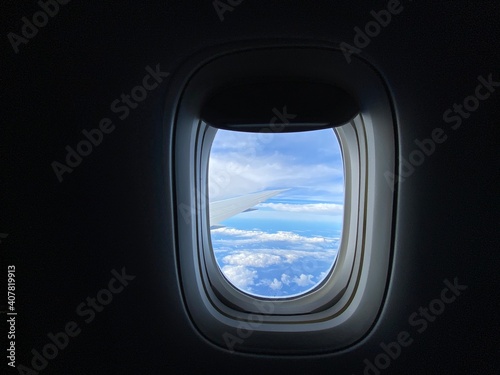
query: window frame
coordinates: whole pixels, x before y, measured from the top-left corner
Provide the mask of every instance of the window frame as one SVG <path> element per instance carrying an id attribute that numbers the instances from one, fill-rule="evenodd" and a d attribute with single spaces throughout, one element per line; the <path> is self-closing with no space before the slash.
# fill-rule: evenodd
<path id="1" fill-rule="evenodd" d="M 396 196 L 385 180 L 384 171 L 394 172 L 396 163 L 396 126 L 389 96 L 380 77 L 368 64 L 354 57 L 351 64 L 346 64 L 341 52 L 331 48 L 312 46 L 267 45 L 263 47 L 213 51 L 194 58 L 179 75 L 176 84 L 180 91 L 168 100 L 175 104 L 166 120 L 172 130 L 170 148 L 173 173 L 170 177 L 175 190 L 172 200 L 175 208 L 176 254 L 178 265 L 179 290 L 195 330 L 209 342 L 222 349 L 247 353 L 286 354 L 314 354 L 335 351 L 353 344 L 369 332 L 381 309 L 389 277 Z M 345 202 L 357 202 L 358 211 L 344 205 L 344 218 L 350 222 L 348 227 L 344 221 L 341 245 L 356 249 L 347 285 L 328 302 L 311 305 L 301 311 L 277 306 L 277 299 L 265 304 L 259 296 L 243 307 L 213 286 L 207 275 L 206 253 L 208 228 L 207 170 L 208 164 L 206 126 L 200 119 L 199 109 L 212 91 L 236 78 L 267 71 L 279 74 L 291 74 L 334 82 L 353 94 L 361 104 L 360 115 L 347 125 L 336 128 L 339 135 L 345 168 Z M 336 278 L 340 256 L 349 252 L 339 250 L 336 263 L 329 277 Z M 278 304 L 284 306 L 301 299 L 301 297 Z M 352 168 L 359 159 L 359 174 Z M 357 194 L 353 189 L 357 183 L 360 190 Z M 297 63 L 282 65 L 291 59 Z M 227 337 L 234 339 L 229 346 Z M 325 290 L 323 285 L 318 291 Z"/>

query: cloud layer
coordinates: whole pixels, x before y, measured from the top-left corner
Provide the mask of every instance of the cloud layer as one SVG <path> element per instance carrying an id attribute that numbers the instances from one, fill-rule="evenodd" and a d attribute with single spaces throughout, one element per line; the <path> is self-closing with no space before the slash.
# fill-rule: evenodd
<path id="1" fill-rule="evenodd" d="M 259 230 L 248 230 L 224 227 L 211 230 L 212 235 L 220 235 L 231 236 L 230 241 L 236 244 L 251 243 L 260 243 L 264 241 L 283 241 L 302 245 L 305 244 L 334 244 L 339 241 L 339 237 L 309 236 L 304 236 L 293 232 L 287 231 L 267 232 Z M 222 238 L 221 241 L 225 241 Z"/>
<path id="2" fill-rule="evenodd" d="M 339 239 L 332 237 L 306 236 L 286 231 L 270 232 L 229 228 L 220 228 L 212 230 L 212 242 L 217 260 L 225 277 L 235 286 L 245 291 L 258 295 L 286 296 L 296 294 L 312 288 L 325 278 L 336 259 Z"/>

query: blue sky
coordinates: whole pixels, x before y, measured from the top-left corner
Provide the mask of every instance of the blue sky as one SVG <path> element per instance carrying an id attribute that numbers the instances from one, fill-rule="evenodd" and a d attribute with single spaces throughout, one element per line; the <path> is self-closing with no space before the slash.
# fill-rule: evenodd
<path id="1" fill-rule="evenodd" d="M 256 206 L 257 210 L 239 214 L 221 223 L 224 227 L 211 230 L 213 250 L 219 266 L 226 277 L 233 285 L 250 294 L 268 297 L 287 297 L 302 293 L 313 288 L 322 281 L 331 268 L 337 254 L 341 232 L 344 192 L 343 170 L 340 147 L 332 129 L 295 133 L 248 133 L 218 130 L 212 146 L 209 165 L 209 189 L 210 201 L 218 200 L 265 190 L 284 189 L 288 190 Z"/>

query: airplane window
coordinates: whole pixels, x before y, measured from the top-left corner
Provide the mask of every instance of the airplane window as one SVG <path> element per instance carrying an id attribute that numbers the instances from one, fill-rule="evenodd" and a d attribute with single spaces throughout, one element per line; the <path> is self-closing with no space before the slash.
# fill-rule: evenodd
<path id="1" fill-rule="evenodd" d="M 216 262 L 225 278 L 236 288 L 250 295 L 269 298 L 285 298 L 301 295 L 318 287 L 332 269 L 336 259 L 342 231 L 344 198 L 344 172 L 341 150 L 335 131 L 330 129 L 291 133 L 252 133 L 222 130 L 217 131 L 211 147 L 208 172 L 211 244 Z"/>
<path id="2" fill-rule="evenodd" d="M 391 260 L 395 206 L 394 187 L 387 184 L 386 174 L 396 174 L 397 126 L 381 75 L 357 58 L 347 65 L 341 53 L 327 48 L 289 47 L 234 51 L 213 59 L 202 56 L 187 68 L 179 101 L 168 110 L 175 125 L 171 159 L 175 189 L 170 197 L 175 202 L 177 251 L 180 283 L 193 326 L 211 342 L 224 350 L 271 355 L 291 353 L 318 354 L 345 348 L 359 340 L 373 327 L 384 300 Z"/>

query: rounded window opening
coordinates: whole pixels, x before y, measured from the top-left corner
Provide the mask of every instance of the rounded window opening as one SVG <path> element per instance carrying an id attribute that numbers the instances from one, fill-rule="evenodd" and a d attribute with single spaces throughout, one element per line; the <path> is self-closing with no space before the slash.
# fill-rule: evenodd
<path id="1" fill-rule="evenodd" d="M 211 251 L 222 274 L 229 283 L 240 291 L 254 296 L 266 298 L 288 298 L 302 295 L 317 288 L 331 271 L 337 257 L 342 232 L 344 199 L 344 168 L 339 141 L 333 128 L 293 133 L 258 133 L 218 130 L 211 146 L 208 172 Z"/>

